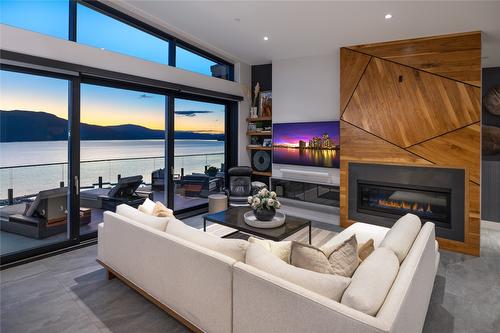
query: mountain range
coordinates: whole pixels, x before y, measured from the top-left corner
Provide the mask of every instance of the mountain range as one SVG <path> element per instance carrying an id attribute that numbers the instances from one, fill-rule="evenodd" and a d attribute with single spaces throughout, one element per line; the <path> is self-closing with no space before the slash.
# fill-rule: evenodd
<path id="1" fill-rule="evenodd" d="M 67 120 L 46 112 L 26 111 L 22 110 L 4 111 L 0 110 L 0 142 L 52 141 L 67 140 L 68 121 Z M 141 126 L 130 124 L 107 126 L 103 126 L 81 123 L 80 128 L 80 136 L 81 140 L 132 140 L 165 139 L 165 131 L 151 129 Z M 176 131 L 174 136 L 176 139 L 211 140 L 224 140 L 224 134 L 199 133 L 190 131 Z"/>

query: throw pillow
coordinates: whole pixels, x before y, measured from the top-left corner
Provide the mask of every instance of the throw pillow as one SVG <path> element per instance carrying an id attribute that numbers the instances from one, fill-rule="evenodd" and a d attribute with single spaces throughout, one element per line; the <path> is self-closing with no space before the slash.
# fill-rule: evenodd
<path id="1" fill-rule="evenodd" d="M 360 262 L 358 255 L 357 246 L 357 242 L 356 237 L 357 236 L 353 235 L 337 247 L 328 258 L 328 260 L 330 263 L 334 274 L 351 277 L 358 266 Z"/>
<path id="2" fill-rule="evenodd" d="M 325 273 L 344 276 L 347 277 L 351 277 L 359 264 L 359 260 L 357 250 L 357 242 L 355 236 L 355 234 L 335 248 L 328 258 L 321 249 L 313 246 L 296 242 L 292 242 L 292 249 L 290 259 L 290 263 L 297 267 L 321 273 Z"/>
<path id="3" fill-rule="evenodd" d="M 152 215 L 159 217 L 172 217 L 173 215 L 173 211 L 165 206 L 161 202 L 157 201 L 155 204 Z"/>
<path id="4" fill-rule="evenodd" d="M 144 204 L 139 205 L 138 208 L 139 211 L 149 215 L 153 215 L 153 212 L 155 207 L 155 203 L 151 200 L 149 198 L 145 198 L 147 199 L 142 203 Z"/>
<path id="5" fill-rule="evenodd" d="M 363 261 L 375 250 L 374 247 L 374 241 L 375 240 L 371 239 L 366 242 L 362 244 L 358 245 L 358 257 L 359 257 L 361 261 Z"/>
<path id="6" fill-rule="evenodd" d="M 173 217 L 172 217 L 170 222 L 169 222 L 165 231 L 170 234 L 193 243 L 217 252 L 221 253 L 238 261 L 244 261 L 245 257 L 246 249 L 249 243 L 247 241 L 239 239 L 226 239 L 220 238 L 187 225 L 181 221 Z"/>
<path id="7" fill-rule="evenodd" d="M 251 243 L 261 244 L 264 248 L 279 258 L 287 263 L 290 263 L 290 258 L 292 243 L 291 241 L 284 241 L 278 242 L 270 240 L 264 239 L 260 239 L 252 236 L 247 240 Z"/>
<path id="8" fill-rule="evenodd" d="M 288 264 L 271 253 L 259 244 L 254 243 L 250 243 L 246 253 L 246 263 L 265 272 L 324 296 L 335 301 L 339 301 L 350 282 L 350 278 L 328 274 L 323 274 L 296 267 Z"/>

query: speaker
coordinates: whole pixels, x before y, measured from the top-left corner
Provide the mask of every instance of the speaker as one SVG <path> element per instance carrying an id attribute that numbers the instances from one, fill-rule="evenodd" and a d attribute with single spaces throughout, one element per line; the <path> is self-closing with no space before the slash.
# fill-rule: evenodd
<path id="1" fill-rule="evenodd" d="M 252 168 L 257 171 L 264 172 L 266 172 L 271 171 L 272 167 L 271 158 L 271 151 L 265 150 L 252 150 L 251 159 Z"/>

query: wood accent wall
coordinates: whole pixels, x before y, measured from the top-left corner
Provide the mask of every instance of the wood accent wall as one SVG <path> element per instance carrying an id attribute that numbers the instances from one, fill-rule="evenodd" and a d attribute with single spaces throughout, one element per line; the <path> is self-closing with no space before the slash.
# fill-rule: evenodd
<path id="1" fill-rule="evenodd" d="M 481 32 L 471 32 L 347 47 L 340 49 L 340 103 L 341 113 L 340 212 L 341 226 L 346 227 L 355 222 L 348 219 L 348 162 L 362 162 L 410 165 L 456 167 L 465 169 L 467 177 L 466 183 L 465 236 L 464 242 L 437 238 L 441 248 L 479 256 L 480 244 L 480 120 Z"/>

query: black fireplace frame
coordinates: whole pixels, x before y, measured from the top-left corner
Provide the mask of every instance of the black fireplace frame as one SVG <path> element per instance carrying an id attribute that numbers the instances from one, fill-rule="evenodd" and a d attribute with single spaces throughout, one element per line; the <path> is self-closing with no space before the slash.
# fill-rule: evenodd
<path id="1" fill-rule="evenodd" d="M 463 242 L 465 237 L 464 232 L 466 208 L 465 195 L 466 191 L 465 176 L 465 170 L 460 168 L 427 167 L 406 165 L 361 163 L 349 162 L 348 167 L 348 219 L 355 221 L 390 227 L 400 218 L 395 214 L 388 214 L 372 212 L 362 209 L 358 209 L 358 183 L 396 184 L 404 188 L 419 188 L 426 189 L 433 188 L 440 191 L 450 190 L 450 223 L 422 219 L 422 223 L 430 221 L 436 224 L 436 236 L 439 237 Z"/>

